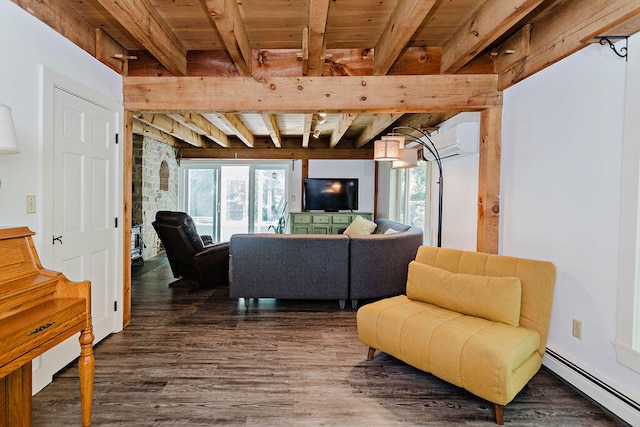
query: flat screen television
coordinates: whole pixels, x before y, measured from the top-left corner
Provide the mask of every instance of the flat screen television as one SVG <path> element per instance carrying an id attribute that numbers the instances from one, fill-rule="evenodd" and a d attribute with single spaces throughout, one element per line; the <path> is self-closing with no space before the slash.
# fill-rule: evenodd
<path id="1" fill-rule="evenodd" d="M 307 211 L 314 210 L 320 210 L 330 212 L 336 212 L 342 210 L 349 210 L 353 211 L 358 209 L 358 178 L 304 178 L 303 209 Z"/>

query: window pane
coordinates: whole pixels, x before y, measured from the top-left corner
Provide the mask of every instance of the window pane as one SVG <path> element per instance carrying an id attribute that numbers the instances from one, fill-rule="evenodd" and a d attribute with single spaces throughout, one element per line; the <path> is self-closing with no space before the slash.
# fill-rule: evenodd
<path id="1" fill-rule="evenodd" d="M 407 222 L 406 213 L 406 175 L 407 169 L 398 169 L 397 176 L 397 208 L 396 219 L 398 222 L 405 223 Z"/>
<path id="2" fill-rule="evenodd" d="M 195 223 L 197 230 L 200 235 L 210 235 L 214 240 L 216 236 L 214 224 L 217 188 L 217 170 L 213 169 L 188 169 L 187 198 L 187 213 L 191 216 Z"/>
<path id="3" fill-rule="evenodd" d="M 408 219 L 408 224 L 416 226 L 424 229 L 425 225 L 426 199 L 426 176 L 426 162 L 423 161 L 418 163 L 418 166 L 409 170 L 408 183 L 409 188 Z"/>
<path id="4" fill-rule="evenodd" d="M 249 166 L 221 166 L 221 173 L 221 241 L 228 241 L 231 235 L 238 233 L 247 233 L 249 230 L 249 221 L 248 210 L 249 200 L 248 196 L 249 182 Z"/>
<path id="5" fill-rule="evenodd" d="M 269 232 L 269 227 L 277 228 L 279 220 L 282 214 L 285 221 L 287 217 L 285 212 L 286 208 L 286 171 L 283 169 L 257 169 L 255 172 L 255 192 L 254 215 L 254 232 L 258 233 Z"/>

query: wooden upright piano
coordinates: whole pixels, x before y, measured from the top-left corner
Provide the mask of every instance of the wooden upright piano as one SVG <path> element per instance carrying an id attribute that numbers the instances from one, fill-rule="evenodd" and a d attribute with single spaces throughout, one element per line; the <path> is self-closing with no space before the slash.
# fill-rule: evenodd
<path id="1" fill-rule="evenodd" d="M 79 332 L 80 350 L 79 365 L 82 419 L 82 426 L 91 425 L 91 413 L 94 365 L 93 344 L 94 339 L 91 316 L 90 281 L 71 282 L 61 273 L 43 269 L 31 237 L 34 233 L 26 227 L 0 228 L 0 426 L 30 426 L 32 418 L 31 396 L 32 392 L 32 359 Z"/>

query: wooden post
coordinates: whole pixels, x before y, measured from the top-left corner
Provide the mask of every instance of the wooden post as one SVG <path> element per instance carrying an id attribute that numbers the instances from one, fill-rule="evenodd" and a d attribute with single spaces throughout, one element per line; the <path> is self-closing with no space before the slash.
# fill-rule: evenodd
<path id="1" fill-rule="evenodd" d="M 502 119 L 502 108 L 487 108 L 481 112 L 480 131 L 478 203 L 477 251 L 494 254 L 498 253 L 499 234 L 500 192 L 501 131 Z"/>
<path id="2" fill-rule="evenodd" d="M 133 154 L 133 115 L 131 111 L 125 110 L 124 115 L 123 156 L 123 218 L 122 222 L 123 232 L 123 299 L 122 307 L 123 313 L 123 327 L 127 326 L 131 320 L 131 238 L 132 216 L 132 176 Z"/>

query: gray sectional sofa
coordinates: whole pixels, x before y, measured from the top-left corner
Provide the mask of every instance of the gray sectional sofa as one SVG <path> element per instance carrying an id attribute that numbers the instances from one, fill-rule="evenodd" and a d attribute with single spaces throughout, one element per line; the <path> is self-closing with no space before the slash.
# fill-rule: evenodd
<path id="1" fill-rule="evenodd" d="M 234 234 L 230 240 L 230 260 L 229 285 L 231 298 L 244 298 L 247 306 L 250 298 L 309 299 L 338 300 L 342 310 L 347 299 L 351 299 L 353 309 L 357 308 L 358 300 L 378 298 L 404 294 L 409 262 L 414 259 L 418 248 L 422 244 L 423 234 L 420 228 L 412 227 L 385 219 L 376 219 L 376 231 L 370 235 L 348 236 L 344 235 L 266 234 Z M 385 234 L 390 228 L 398 233 Z"/>

